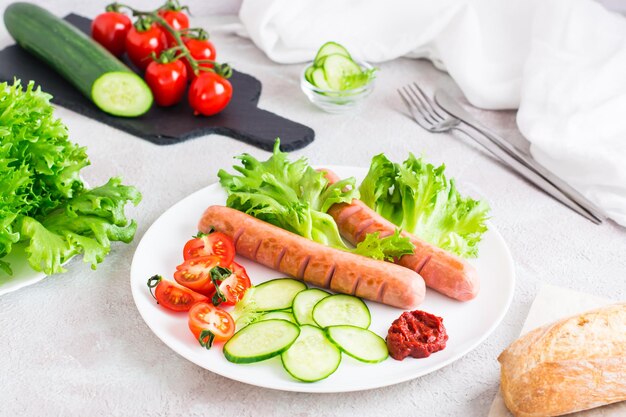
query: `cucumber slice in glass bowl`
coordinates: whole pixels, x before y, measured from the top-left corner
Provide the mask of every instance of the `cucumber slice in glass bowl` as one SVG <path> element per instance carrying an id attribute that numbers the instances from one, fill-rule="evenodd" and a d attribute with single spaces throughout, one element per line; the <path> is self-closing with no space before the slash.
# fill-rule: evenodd
<path id="1" fill-rule="evenodd" d="M 353 59 L 345 47 L 335 42 L 327 42 L 319 49 L 313 62 L 304 69 L 301 79 L 301 88 L 312 103 L 323 110 L 332 113 L 341 113 L 354 109 L 366 97 L 373 91 L 375 70 L 367 63 Z"/>

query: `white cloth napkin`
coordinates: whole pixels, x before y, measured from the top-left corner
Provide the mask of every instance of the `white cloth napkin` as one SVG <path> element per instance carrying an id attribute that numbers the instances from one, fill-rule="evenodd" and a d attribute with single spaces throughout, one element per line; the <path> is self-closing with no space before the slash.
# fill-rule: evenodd
<path id="1" fill-rule="evenodd" d="M 545 284 L 541 288 L 532 305 L 521 332 L 522 335 L 533 329 L 566 317 L 611 304 L 611 300 L 606 299 L 560 287 Z M 573 417 L 624 417 L 626 413 L 626 401 L 610 405 L 567 415 Z M 512 415 L 508 410 L 499 391 L 491 407 L 488 417 L 511 417 Z"/>
<path id="2" fill-rule="evenodd" d="M 520 130 L 533 143 L 532 152 L 538 160 L 604 209 L 608 215 L 622 225 L 626 225 L 626 19 L 605 9 L 591 0 L 400 0 L 383 2 L 374 0 L 244 0 L 239 16 L 252 40 L 273 60 L 280 63 L 295 63 L 309 61 L 324 42 L 334 40 L 344 45 L 357 57 L 375 63 L 404 56 L 429 58 L 438 66 L 448 71 L 473 105 L 489 109 L 519 108 L 518 123 Z"/>

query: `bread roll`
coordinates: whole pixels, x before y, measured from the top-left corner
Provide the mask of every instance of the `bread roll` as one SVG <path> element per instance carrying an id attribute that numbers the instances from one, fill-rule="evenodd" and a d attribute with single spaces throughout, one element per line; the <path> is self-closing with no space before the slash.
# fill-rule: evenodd
<path id="1" fill-rule="evenodd" d="M 531 331 L 510 345 L 498 358 L 501 365 L 501 388 L 504 400 L 510 411 L 517 417 L 540 417 L 557 416 L 626 400 L 626 302 L 594 310 L 558 321 Z"/>

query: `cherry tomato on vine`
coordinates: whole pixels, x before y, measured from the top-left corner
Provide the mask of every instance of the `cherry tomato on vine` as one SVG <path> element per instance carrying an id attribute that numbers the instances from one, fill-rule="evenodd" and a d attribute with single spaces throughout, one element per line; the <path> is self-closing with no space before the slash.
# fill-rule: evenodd
<path id="1" fill-rule="evenodd" d="M 232 86 L 227 79 L 213 72 L 205 71 L 192 81 L 189 89 L 188 96 L 189 104 L 193 109 L 195 114 L 208 116 L 216 114 L 223 110 L 228 104 L 232 97 Z"/>
<path id="2" fill-rule="evenodd" d="M 235 323 L 230 314 L 208 303 L 196 303 L 189 312 L 188 324 L 191 331 L 203 347 L 210 348 L 213 342 L 218 342 L 230 339 L 235 331 Z"/>
<path id="3" fill-rule="evenodd" d="M 113 54 L 119 57 L 126 51 L 125 43 L 127 35 L 132 26 L 130 18 L 124 14 L 113 11 L 108 11 L 98 15 L 93 21 L 91 27 L 92 38 L 99 43 Z"/>
<path id="4" fill-rule="evenodd" d="M 183 248 L 183 257 L 185 260 L 202 256 L 215 255 L 222 259 L 222 265 L 230 265 L 233 261 L 235 254 L 235 249 L 234 244 L 231 238 L 225 234 L 220 232 L 214 232 L 209 234 L 201 234 L 197 237 L 188 241 Z"/>
<path id="5" fill-rule="evenodd" d="M 160 106 L 171 106 L 177 104 L 182 98 L 187 87 L 187 70 L 184 63 L 180 60 L 176 60 L 171 62 L 163 63 L 152 61 L 146 69 L 145 76 L 145 80 L 152 91 L 156 102 Z"/>
<path id="6" fill-rule="evenodd" d="M 200 302 L 209 302 L 209 298 L 171 281 L 163 280 L 161 276 L 155 275 L 148 280 L 148 286 L 151 290 L 154 289 L 153 295 L 161 306 L 170 310 L 179 312 L 182 311 L 189 311 L 193 304 Z"/>
<path id="7" fill-rule="evenodd" d="M 184 41 L 185 45 L 188 49 L 191 56 L 197 60 L 209 60 L 216 61 L 216 51 L 212 42 L 206 39 L 201 39 L 185 38 Z M 191 66 L 188 61 L 184 59 L 185 64 L 187 67 L 190 81 L 196 77 Z M 200 63 L 199 66 L 206 68 L 213 68 L 214 65 L 209 63 Z"/>
<path id="8" fill-rule="evenodd" d="M 251 282 L 244 267 L 233 261 L 229 268 L 232 272 L 232 274 L 221 282 L 219 288 L 224 295 L 225 299 L 220 305 L 235 305 L 238 301 L 242 299 L 246 292 L 251 286 Z"/>
<path id="9" fill-rule="evenodd" d="M 180 10 L 175 10 L 163 9 L 158 12 L 158 15 L 162 17 L 174 30 L 178 31 L 189 28 L 189 21 L 188 17 L 185 13 Z M 174 37 L 164 28 L 162 28 L 165 34 L 169 47 L 176 46 L 177 43 Z"/>
<path id="10" fill-rule="evenodd" d="M 127 54 L 132 63 L 138 68 L 143 71 L 145 70 L 152 60 L 150 55 L 153 53 L 158 56 L 167 47 L 167 41 L 165 35 L 162 30 L 158 25 L 153 23 L 147 30 L 140 30 L 133 26 L 129 31 L 127 35 L 125 44 Z"/>

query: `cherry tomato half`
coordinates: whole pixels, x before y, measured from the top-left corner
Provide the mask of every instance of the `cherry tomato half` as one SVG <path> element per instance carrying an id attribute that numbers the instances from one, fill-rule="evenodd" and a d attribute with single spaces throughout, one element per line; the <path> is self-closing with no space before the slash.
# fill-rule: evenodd
<path id="1" fill-rule="evenodd" d="M 188 94 L 189 103 L 194 110 L 194 114 L 199 115 L 211 116 L 220 112 L 228 105 L 232 97 L 232 87 L 229 81 L 216 73 L 205 71 L 193 80 L 190 86 Z"/>
<path id="2" fill-rule="evenodd" d="M 221 261 L 219 257 L 212 255 L 187 259 L 182 264 L 177 266 L 174 278 L 179 284 L 209 297 L 211 297 L 216 290 L 211 277 L 211 270 L 220 265 Z"/>
<path id="3" fill-rule="evenodd" d="M 229 268 L 233 272 L 229 277 L 222 281 L 219 287 L 220 291 L 224 294 L 225 300 L 219 305 L 233 305 L 243 298 L 246 292 L 251 286 L 251 282 L 244 267 L 233 261 Z"/>
<path id="4" fill-rule="evenodd" d="M 185 38 L 184 42 L 189 51 L 190 55 L 197 60 L 209 60 L 216 61 L 216 51 L 212 42 L 208 40 Z M 187 68 L 190 81 L 197 77 L 187 59 L 183 59 Z M 206 68 L 213 68 L 214 65 L 209 63 L 200 63 L 199 66 Z"/>
<path id="5" fill-rule="evenodd" d="M 152 290 L 154 287 L 154 296 L 160 305 L 170 310 L 179 312 L 184 311 L 189 311 L 193 304 L 200 302 L 209 302 L 207 297 L 175 283 L 170 281 L 164 280 L 158 275 L 148 279 L 148 285 Z"/>
<path id="6" fill-rule="evenodd" d="M 235 323 L 230 314 L 208 303 L 198 303 L 193 306 L 189 312 L 188 324 L 191 331 L 203 347 L 210 348 L 212 343 L 228 340 L 235 333 Z"/>
<path id="7" fill-rule="evenodd" d="M 225 234 L 220 232 L 214 232 L 209 234 L 203 234 L 187 242 L 183 249 L 183 257 L 185 260 L 201 256 L 215 255 L 222 259 L 222 265 L 230 265 L 234 259 L 235 253 L 235 249 L 234 244 L 231 238 Z"/>
<path id="8" fill-rule="evenodd" d="M 156 103 L 161 106 L 171 106 L 177 104 L 182 98 L 187 87 L 187 71 L 185 65 L 180 59 L 172 62 L 164 63 L 153 61 L 146 67 L 145 80 L 149 86 L 153 93 Z"/>
<path id="9" fill-rule="evenodd" d="M 179 10 L 160 10 L 158 13 L 174 30 L 179 31 L 182 29 L 189 29 L 189 20 L 186 14 Z M 161 28 L 165 34 L 169 47 L 176 46 L 176 41 L 174 37 L 165 28 Z"/>
<path id="10" fill-rule="evenodd" d="M 157 57 L 167 47 L 167 41 L 165 35 L 160 27 L 153 23 L 148 30 L 140 31 L 134 26 L 130 29 L 127 35 L 125 44 L 127 54 L 132 63 L 138 68 L 143 71 L 145 70 L 152 60 L 150 54 L 154 52 Z"/>
<path id="11" fill-rule="evenodd" d="M 124 14 L 112 11 L 99 14 L 93 21 L 91 27 L 92 38 L 103 46 L 113 54 L 119 57 L 125 52 L 125 43 L 127 35 L 132 26 L 130 18 Z"/>

